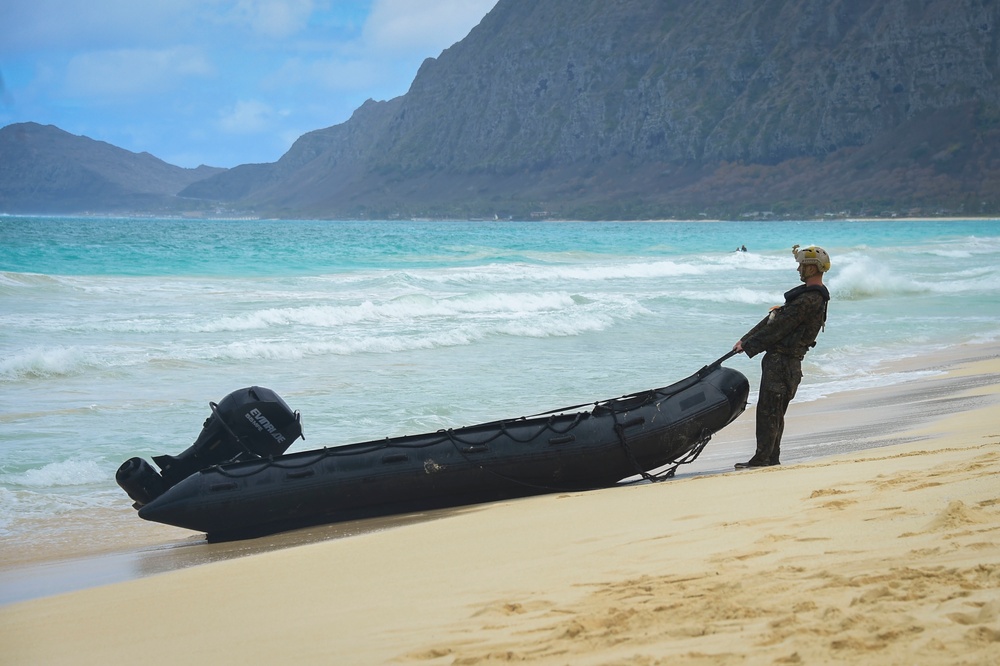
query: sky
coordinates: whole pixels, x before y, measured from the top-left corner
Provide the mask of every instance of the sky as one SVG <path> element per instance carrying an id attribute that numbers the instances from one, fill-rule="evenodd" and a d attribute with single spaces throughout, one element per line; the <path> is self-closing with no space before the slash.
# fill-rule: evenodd
<path id="1" fill-rule="evenodd" d="M 0 127 L 19 122 L 37 122 L 136 152 L 148 152 L 170 164 L 190 168 L 203 164 L 220 167 L 275 161 L 304 133 L 342 123 L 367 99 L 386 100 L 406 93 L 421 63 L 464 38 L 494 6 L 498 0 L 0 0 Z"/>

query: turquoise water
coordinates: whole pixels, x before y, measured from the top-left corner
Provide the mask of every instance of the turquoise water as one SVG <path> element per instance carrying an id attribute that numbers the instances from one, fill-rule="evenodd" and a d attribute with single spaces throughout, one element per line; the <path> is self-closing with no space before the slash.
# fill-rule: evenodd
<path id="1" fill-rule="evenodd" d="M 883 361 L 928 353 L 957 343 L 994 341 L 1000 333 L 1000 221 L 641 222 L 422 222 L 248 221 L 0 217 L 0 538 L 13 542 L 65 538 L 66 531 L 96 515 L 134 517 L 127 498 L 114 483 L 114 471 L 126 457 L 181 451 L 193 441 L 209 413 L 208 403 L 253 383 L 275 389 L 301 415 L 307 439 L 294 449 L 321 447 L 524 415 L 669 384 L 723 355 L 797 280 L 791 244 L 822 244 L 832 255 L 830 320 L 817 348 L 807 357 L 798 401 L 903 379 L 878 370 Z M 760 364 L 740 356 L 727 363 L 747 374 L 755 391 Z"/>

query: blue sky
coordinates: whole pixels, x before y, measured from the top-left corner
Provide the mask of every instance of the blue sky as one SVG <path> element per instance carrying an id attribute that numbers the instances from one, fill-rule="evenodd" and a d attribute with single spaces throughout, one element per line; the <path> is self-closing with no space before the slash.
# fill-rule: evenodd
<path id="1" fill-rule="evenodd" d="M 496 4 L 497 0 L 0 0 L 0 127 L 19 122 L 49 123 L 73 134 L 89 136 L 135 152 L 147 152 L 183 168 L 205 164 L 224 167 L 277 160 L 303 133 L 343 122 L 368 98 L 383 100 L 405 94 L 421 63 L 466 36 Z"/>

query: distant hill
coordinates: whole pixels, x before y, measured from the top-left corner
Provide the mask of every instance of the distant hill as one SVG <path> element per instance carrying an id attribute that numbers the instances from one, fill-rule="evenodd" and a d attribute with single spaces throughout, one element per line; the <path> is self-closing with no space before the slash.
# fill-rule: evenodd
<path id="1" fill-rule="evenodd" d="M 226 170 L 202 166 L 196 169 L 186 169 L 168 164 L 147 153 L 138 154 L 89 138 L 70 134 L 54 126 L 44 126 L 34 123 L 21 123 L 0 128 L 0 212 L 21 213 L 144 212 L 174 212 L 192 208 L 191 203 L 179 200 L 176 193 L 195 182 Z"/>
<path id="2" fill-rule="evenodd" d="M 303 135 L 277 163 L 240 166 L 192 183 L 179 192 L 186 199 L 278 216 L 375 218 L 408 217 L 546 217 L 612 219 L 853 215 L 1000 214 L 1000 1 L 986 0 L 502 0 L 465 39 L 423 64 L 406 95 L 384 102 L 367 101 L 347 122 Z"/>

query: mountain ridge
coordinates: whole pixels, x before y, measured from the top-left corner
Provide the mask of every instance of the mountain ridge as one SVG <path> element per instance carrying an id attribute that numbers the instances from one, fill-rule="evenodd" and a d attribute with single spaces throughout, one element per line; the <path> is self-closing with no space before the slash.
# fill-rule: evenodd
<path id="1" fill-rule="evenodd" d="M 998 137 L 994 119 L 1000 106 L 997 59 L 997 5 L 974 0 L 811 3 L 797 0 L 735 3 L 706 2 L 652 3 L 640 0 L 532 3 L 527 0 L 502 0 L 466 38 L 423 64 L 406 95 L 388 102 L 370 102 L 343 125 L 318 131 L 331 142 L 308 159 L 298 144 L 278 163 L 297 155 L 296 168 L 242 200 L 249 205 L 367 217 L 399 214 L 457 216 L 495 211 L 522 216 L 541 209 L 575 217 L 735 215 L 752 209 L 804 214 L 847 207 L 876 214 L 914 210 L 978 212 L 996 209 Z M 215 198 L 214 186 L 239 177 L 230 173 L 192 185 L 187 194 Z M 947 130 L 938 134 L 925 130 L 930 117 Z M 779 180 L 789 178 L 801 188 L 795 193 Z M 957 163 L 980 165 L 973 172 Z"/>
<path id="2" fill-rule="evenodd" d="M 652 2 L 648 0 L 500 0 L 467 37 L 422 64 L 406 94 L 387 101 L 367 100 L 346 122 L 306 133 L 275 163 L 245 165 L 192 180 L 174 194 L 189 206 L 225 207 L 279 217 L 572 217 L 586 219 L 769 216 L 811 217 L 842 210 L 855 214 L 1000 214 L 1000 4 L 994 0 L 793 0 Z"/>
<path id="3" fill-rule="evenodd" d="M 16 213 L 76 213 L 89 211 L 106 212 L 172 212 L 188 205 L 177 201 L 177 193 L 194 182 L 221 173 L 225 169 L 203 166 L 187 169 L 171 165 L 146 152 L 134 153 L 101 141 L 71 134 L 54 126 L 35 123 L 19 123 L 0 128 L 0 211 Z"/>

